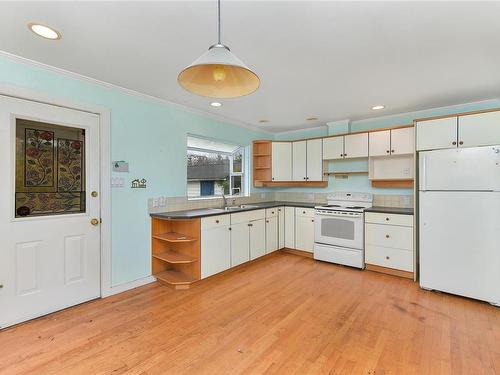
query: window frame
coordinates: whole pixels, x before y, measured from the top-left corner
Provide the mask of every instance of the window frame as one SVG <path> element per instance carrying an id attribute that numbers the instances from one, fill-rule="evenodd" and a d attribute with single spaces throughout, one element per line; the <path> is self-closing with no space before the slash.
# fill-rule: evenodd
<path id="1" fill-rule="evenodd" d="M 186 153 L 186 158 L 190 151 L 208 153 L 212 154 L 225 155 L 229 157 L 229 190 L 230 194 L 224 196 L 227 198 L 235 198 L 248 196 L 249 192 L 247 186 L 248 173 L 246 173 L 247 166 L 246 163 L 246 149 L 244 145 L 233 144 L 238 148 L 232 152 L 220 151 L 195 147 L 191 147 L 187 146 Z M 188 196 L 188 182 L 186 177 L 186 195 L 188 200 L 222 199 L 223 195 L 203 196 Z M 240 194 L 233 194 L 233 177 L 241 175 L 241 189 Z M 234 172 L 234 156 L 237 152 L 241 153 L 241 172 Z M 203 139 L 209 139 L 202 137 L 192 135 L 188 135 L 188 137 Z M 218 141 L 224 144 L 224 141 Z M 227 144 L 234 145 L 229 143 Z M 186 169 L 187 171 L 187 164 Z"/>

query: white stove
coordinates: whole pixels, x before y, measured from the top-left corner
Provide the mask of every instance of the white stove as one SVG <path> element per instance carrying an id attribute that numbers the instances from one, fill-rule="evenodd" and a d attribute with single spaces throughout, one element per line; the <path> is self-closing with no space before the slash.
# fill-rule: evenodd
<path id="1" fill-rule="evenodd" d="M 372 206 L 373 196 L 369 193 L 336 192 L 329 195 L 327 205 L 315 207 L 315 235 L 314 258 L 320 260 L 351 266 L 364 269 L 364 210 Z"/>

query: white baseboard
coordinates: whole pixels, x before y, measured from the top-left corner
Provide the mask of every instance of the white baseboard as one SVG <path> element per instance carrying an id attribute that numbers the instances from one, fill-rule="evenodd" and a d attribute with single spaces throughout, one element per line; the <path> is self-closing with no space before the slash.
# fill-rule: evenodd
<path id="1" fill-rule="evenodd" d="M 102 298 L 108 297 L 119 293 L 125 292 L 125 291 L 139 287 L 156 281 L 155 277 L 151 275 L 143 278 L 137 279 L 133 281 L 121 284 L 114 286 L 109 289 L 102 292 Z"/>

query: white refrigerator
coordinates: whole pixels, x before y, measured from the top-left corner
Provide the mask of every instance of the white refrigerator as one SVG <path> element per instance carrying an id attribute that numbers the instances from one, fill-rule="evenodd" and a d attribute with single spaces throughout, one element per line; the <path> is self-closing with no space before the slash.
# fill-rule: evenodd
<path id="1" fill-rule="evenodd" d="M 485 147 L 465 148 L 419 152 L 419 244 L 420 286 L 426 289 L 437 290 L 486 301 L 494 305 L 500 305 L 500 146 L 489 146 Z"/>

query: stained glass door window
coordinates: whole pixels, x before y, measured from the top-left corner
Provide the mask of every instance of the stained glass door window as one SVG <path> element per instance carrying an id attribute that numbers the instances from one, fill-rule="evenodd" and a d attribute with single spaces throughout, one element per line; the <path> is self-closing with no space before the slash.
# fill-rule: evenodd
<path id="1" fill-rule="evenodd" d="M 16 123 L 16 144 L 15 217 L 23 217 L 79 213 L 85 212 L 85 129 L 76 128 L 17 118 Z"/>

